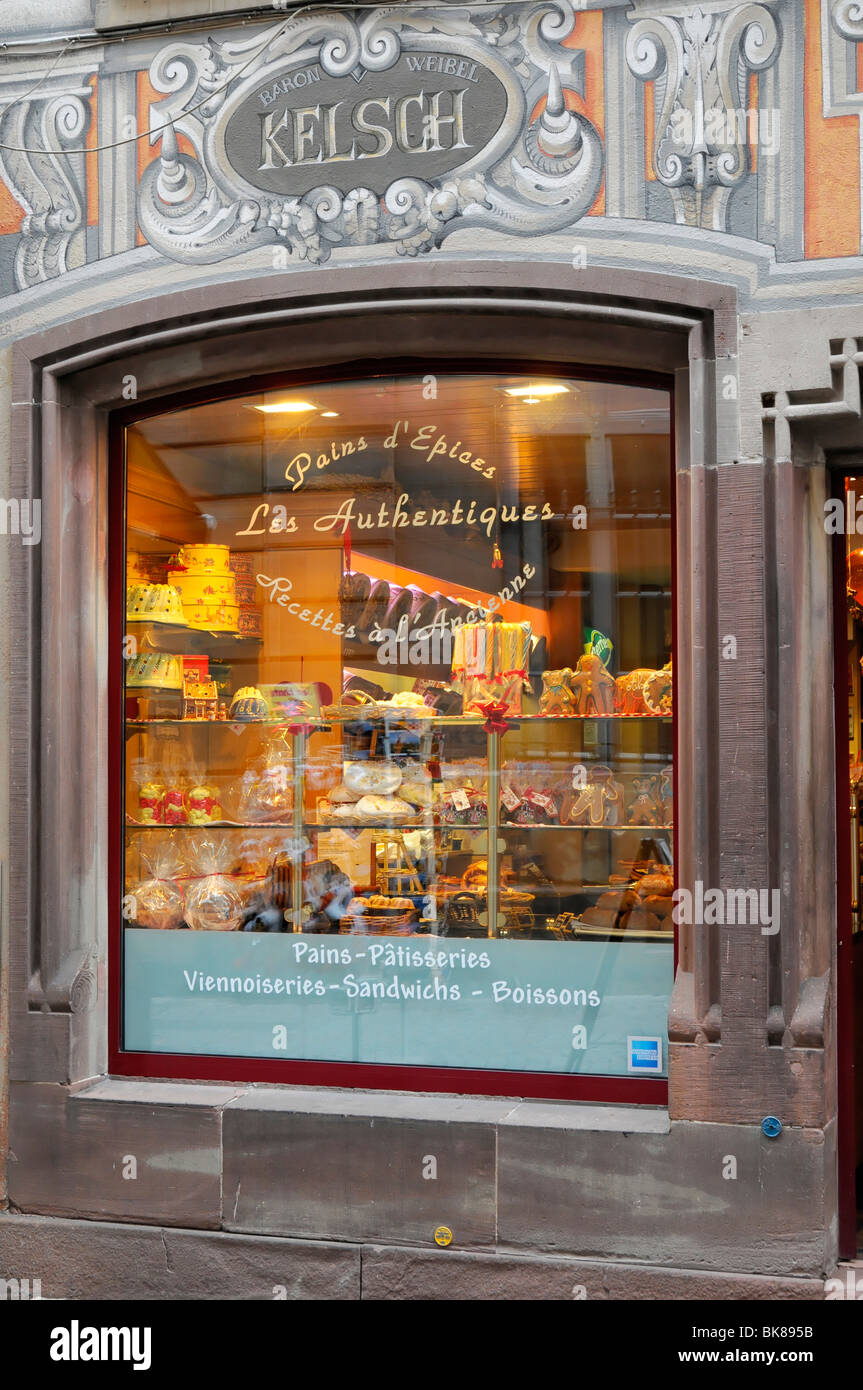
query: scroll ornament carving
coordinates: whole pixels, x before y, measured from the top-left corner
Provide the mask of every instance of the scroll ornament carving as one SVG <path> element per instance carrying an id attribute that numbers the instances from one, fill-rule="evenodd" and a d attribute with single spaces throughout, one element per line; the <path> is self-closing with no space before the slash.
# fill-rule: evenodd
<path id="1" fill-rule="evenodd" d="M 833 0 L 831 14 L 831 20 L 834 27 L 841 37 L 853 42 L 863 42 L 863 0 Z"/>
<path id="2" fill-rule="evenodd" d="M 14 197 L 26 209 L 15 259 L 15 281 L 17 289 L 25 289 L 54 278 L 85 263 L 86 198 L 83 157 L 70 153 L 82 146 L 90 121 L 90 86 L 68 90 L 44 89 L 25 100 L 10 103 L 0 117 L 0 140 L 6 148 L 0 149 L 0 169 Z"/>
<path id="3" fill-rule="evenodd" d="M 149 243 L 176 261 L 214 262 L 266 243 L 283 244 L 296 259 L 325 263 L 334 249 L 384 243 L 408 257 L 433 250 L 459 228 L 485 228 L 527 237 L 568 227 L 588 212 L 601 187 L 604 159 L 601 138 L 588 118 L 567 108 L 565 97 L 577 51 L 560 46 L 577 22 L 572 0 L 545 0 L 514 15 L 504 7 L 427 16 L 422 12 L 379 10 L 357 21 L 346 14 L 305 15 L 276 31 L 259 65 L 316 63 L 325 77 L 362 79 L 368 73 L 386 74 L 404 53 L 418 51 L 424 41 L 471 59 L 490 67 L 507 91 L 503 124 L 484 152 L 472 153 L 469 164 L 437 177 L 396 177 L 381 194 L 362 184 L 342 190 L 325 181 L 305 193 L 289 196 L 250 189 L 215 150 L 237 79 L 247 81 L 257 68 L 248 64 L 252 42 L 174 43 L 155 56 L 150 75 L 155 88 L 170 95 L 156 107 L 154 139 L 161 138 L 160 156 L 144 172 L 139 189 L 138 220 Z M 195 154 L 181 151 L 176 132 L 189 138 Z M 266 46 L 266 35 L 257 34 L 254 47 Z"/>
<path id="4" fill-rule="evenodd" d="M 725 232 L 730 198 L 750 171 L 748 91 L 750 73 L 763 71 L 775 62 L 780 46 L 779 28 L 767 5 L 747 2 L 725 12 L 705 14 L 699 6 L 681 17 L 651 16 L 638 20 L 627 35 L 626 56 L 630 70 L 644 82 L 654 82 L 657 107 L 653 153 L 655 176 L 671 193 L 677 223 Z"/>

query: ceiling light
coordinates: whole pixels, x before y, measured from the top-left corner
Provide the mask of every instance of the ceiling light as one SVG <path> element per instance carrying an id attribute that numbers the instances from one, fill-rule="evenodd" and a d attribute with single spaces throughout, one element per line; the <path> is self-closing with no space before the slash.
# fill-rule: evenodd
<path id="1" fill-rule="evenodd" d="M 523 403 L 531 404 L 540 403 L 540 398 L 535 396 L 528 396 L 522 398 Z"/>
<path id="2" fill-rule="evenodd" d="M 541 398 L 551 397 L 567 393 L 571 390 L 567 385 L 549 383 L 547 384 L 537 384 L 526 386 L 504 388 L 505 393 L 511 397 L 534 400 Z"/>
<path id="3" fill-rule="evenodd" d="M 321 414 L 322 418 L 338 418 L 340 412 L 330 411 L 322 411 Z"/>
<path id="4" fill-rule="evenodd" d="M 314 405 L 306 401 L 289 400 L 253 406 L 255 410 L 265 414 L 297 414 L 307 412 L 315 409 Z"/>

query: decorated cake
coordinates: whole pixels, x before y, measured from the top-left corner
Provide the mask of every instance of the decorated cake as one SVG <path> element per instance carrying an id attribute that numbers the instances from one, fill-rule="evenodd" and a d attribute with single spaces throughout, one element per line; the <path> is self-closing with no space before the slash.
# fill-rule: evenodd
<path id="1" fill-rule="evenodd" d="M 135 584 L 127 589 L 126 612 L 127 620 L 156 622 L 188 626 L 179 588 L 171 584 Z"/>
<path id="2" fill-rule="evenodd" d="M 227 546 L 194 544 L 183 546 L 171 562 L 169 572 L 172 582 L 179 589 L 188 625 L 194 628 L 211 631 L 238 631 L 238 611 L 234 576 L 229 565 L 229 550 Z"/>
<path id="3" fill-rule="evenodd" d="M 250 686 L 239 688 L 234 697 L 230 709 L 230 719 L 240 721 L 253 721 L 265 719 L 269 714 L 269 707 L 265 698 L 258 688 Z"/>
<path id="4" fill-rule="evenodd" d="M 172 690 L 180 690 L 183 686 L 183 678 L 181 664 L 178 657 L 165 653 L 149 653 L 135 657 L 128 665 L 126 679 L 127 687 L 145 687 Z"/>

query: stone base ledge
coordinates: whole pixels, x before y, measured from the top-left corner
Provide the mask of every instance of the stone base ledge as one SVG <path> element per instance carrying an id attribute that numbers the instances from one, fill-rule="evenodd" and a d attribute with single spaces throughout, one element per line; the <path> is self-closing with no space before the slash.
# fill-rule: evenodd
<path id="1" fill-rule="evenodd" d="M 43 1300 L 129 1300 L 484 1301 L 546 1300 L 559 1301 L 822 1301 L 825 1295 L 823 1280 L 702 1271 L 550 1256 L 528 1256 L 501 1249 L 486 1253 L 290 1239 L 22 1215 L 0 1212 L 0 1279 L 39 1280 Z"/>

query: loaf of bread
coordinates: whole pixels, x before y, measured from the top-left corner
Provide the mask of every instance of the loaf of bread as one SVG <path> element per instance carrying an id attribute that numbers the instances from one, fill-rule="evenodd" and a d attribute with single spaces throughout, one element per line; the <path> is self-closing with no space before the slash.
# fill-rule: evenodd
<path id="1" fill-rule="evenodd" d="M 642 900 L 641 904 L 645 910 L 649 911 L 661 918 L 670 915 L 673 909 L 673 898 L 669 896 L 659 895 L 647 895 Z"/>
<path id="2" fill-rule="evenodd" d="M 655 915 L 640 908 L 635 908 L 620 917 L 618 924 L 621 929 L 640 932 L 655 931 L 659 929 L 659 920 Z"/>
<path id="3" fill-rule="evenodd" d="M 372 794 L 387 796 L 397 791 L 401 784 L 402 778 L 401 770 L 392 762 L 370 761 L 346 763 L 344 767 L 343 776 L 344 785 L 350 790 L 355 791 L 361 796 Z"/>
<path id="4" fill-rule="evenodd" d="M 597 900 L 595 906 L 604 910 L 629 910 L 636 904 L 637 896 L 633 890 L 611 891 L 603 893 Z"/>
<path id="5" fill-rule="evenodd" d="M 655 895 L 662 896 L 669 896 L 672 890 L 673 880 L 670 869 L 667 874 L 659 871 L 646 874 L 639 880 L 638 887 L 639 894 L 642 898 Z"/>
<path id="6" fill-rule="evenodd" d="M 364 820 L 372 822 L 385 821 L 408 818 L 414 815 L 414 809 L 409 802 L 397 797 L 370 794 L 364 796 L 351 808 L 358 820 Z"/>
<path id="7" fill-rule="evenodd" d="M 584 925 L 611 930 L 615 923 L 616 913 L 611 911 L 598 908 L 589 908 L 581 914 L 581 920 Z"/>

